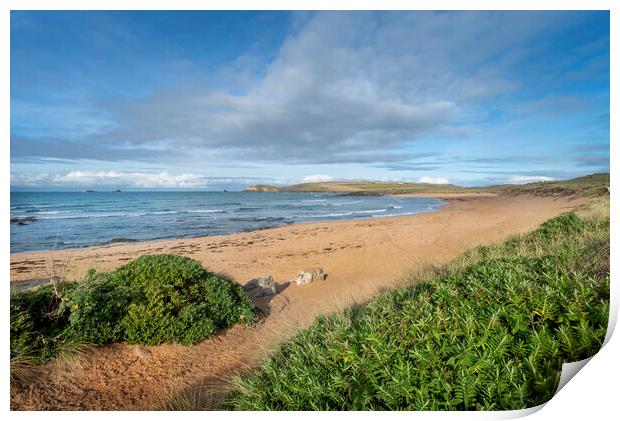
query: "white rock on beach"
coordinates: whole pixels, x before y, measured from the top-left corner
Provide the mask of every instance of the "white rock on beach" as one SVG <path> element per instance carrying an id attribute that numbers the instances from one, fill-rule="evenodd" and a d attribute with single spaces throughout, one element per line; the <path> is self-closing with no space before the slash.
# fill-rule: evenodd
<path id="1" fill-rule="evenodd" d="M 323 281 L 326 280 L 327 276 L 326 272 L 325 274 L 322 268 L 317 267 L 317 268 L 314 269 L 312 273 L 312 281 L 321 280 Z"/>
<path id="2" fill-rule="evenodd" d="M 297 274 L 296 280 L 295 281 L 297 285 L 304 285 L 309 283 L 312 282 L 312 275 L 311 273 L 300 270 Z"/>
<path id="3" fill-rule="evenodd" d="M 294 282 L 298 285 L 304 285 L 308 284 L 317 280 L 326 280 L 327 274 L 323 272 L 322 268 L 316 268 L 311 272 L 307 272 L 303 270 L 298 271 L 297 276 L 295 280 L 290 282 Z"/>

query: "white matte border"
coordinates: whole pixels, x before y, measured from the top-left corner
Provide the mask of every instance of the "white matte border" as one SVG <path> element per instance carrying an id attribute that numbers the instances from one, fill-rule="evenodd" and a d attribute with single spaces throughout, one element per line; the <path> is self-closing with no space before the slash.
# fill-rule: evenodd
<path id="1" fill-rule="evenodd" d="M 610 59 L 611 68 L 610 89 L 610 167 L 612 190 L 620 186 L 613 168 L 620 154 L 617 144 L 618 98 L 618 42 L 620 35 L 618 28 L 620 8 L 614 0 L 537 0 L 505 0 L 501 1 L 481 0 L 441 0 L 429 1 L 385 0 L 381 2 L 366 0 L 290 0 L 219 0 L 209 1 L 187 0 L 91 0 L 87 1 L 69 0 L 5 0 L 0 3 L 0 74 L 2 99 L 0 107 L 1 159 L 0 171 L 3 187 L 0 197 L 5 221 L 9 219 L 10 154 L 9 149 L 10 127 L 10 14 L 10 10 L 123 10 L 193 10 L 202 9 L 225 10 L 367 10 L 371 9 L 398 10 L 611 10 Z M 604 347 L 587 364 L 587 368 L 576 374 L 576 378 L 558 389 L 558 394 L 545 405 L 518 411 L 480 412 L 385 412 L 311 413 L 183 413 L 178 416 L 203 419 L 209 417 L 232 419 L 265 416 L 275 419 L 330 417 L 357 419 L 382 417 L 414 419 L 440 418 L 477 419 L 509 419 L 529 415 L 533 419 L 546 419 L 550 418 L 582 421 L 585 417 L 593 419 L 610 419 L 618 416 L 618 390 L 620 370 L 617 357 L 620 353 L 619 341 L 612 334 L 617 321 L 618 285 L 614 270 L 618 247 L 618 230 L 612 219 L 611 230 L 611 264 L 612 268 L 610 321 Z M 0 224 L 4 280 L 5 284 L 2 340 L 3 348 L 8 354 L 10 253 L 9 238 L 10 224 Z M 14 418 L 56 417 L 61 418 L 83 418 L 86 414 L 79 412 L 47 413 L 9 412 L 9 356 L 6 354 L 2 367 L 3 413 Z M 157 412 L 116 412 L 112 416 L 123 418 L 168 418 L 176 414 Z M 107 418 L 112 414 L 104 412 L 91 412 L 86 416 Z M 619 210 L 612 195 L 611 214 L 620 215 Z"/>

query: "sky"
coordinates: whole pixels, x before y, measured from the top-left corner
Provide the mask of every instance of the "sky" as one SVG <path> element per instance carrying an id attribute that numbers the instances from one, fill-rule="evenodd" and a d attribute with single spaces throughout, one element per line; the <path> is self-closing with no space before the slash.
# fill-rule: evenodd
<path id="1" fill-rule="evenodd" d="M 469 186 L 554 180 L 609 171 L 609 11 L 406 12 L 166 11 L 11 11 L 11 190 L 134 189 L 240 189 L 255 183 L 283 185 L 311 181 L 371 179 L 455 184 Z"/>

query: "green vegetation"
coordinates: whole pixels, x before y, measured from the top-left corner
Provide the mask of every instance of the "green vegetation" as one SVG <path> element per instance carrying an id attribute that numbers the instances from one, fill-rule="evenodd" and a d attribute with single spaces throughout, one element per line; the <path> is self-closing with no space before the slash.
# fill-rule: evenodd
<path id="1" fill-rule="evenodd" d="M 297 184 L 285 187 L 279 187 L 264 185 L 256 185 L 248 187 L 245 191 L 250 192 L 312 192 L 341 193 L 367 195 L 395 194 L 418 193 L 451 193 L 460 192 L 481 191 L 477 188 L 466 188 L 453 185 L 443 185 L 420 183 L 405 183 L 374 181 L 365 181 L 353 182 L 335 181 L 333 182 L 318 182 Z"/>
<path id="2" fill-rule="evenodd" d="M 264 184 L 257 184 L 248 187 L 243 191 L 250 192 L 279 192 L 281 188 L 273 186 Z"/>
<path id="3" fill-rule="evenodd" d="M 479 191 L 476 189 L 470 189 L 449 184 L 442 185 L 423 183 L 405 183 L 391 182 L 369 181 L 363 181 L 359 182 L 339 182 L 307 183 L 299 184 L 283 188 L 282 191 L 293 192 L 336 192 L 365 195 L 418 193 L 454 193 L 474 191 Z"/>
<path id="4" fill-rule="evenodd" d="M 498 185 L 483 187 L 462 187 L 450 184 L 444 185 L 421 183 L 415 183 L 372 181 L 341 181 L 306 183 L 298 184 L 280 188 L 275 186 L 261 185 L 251 186 L 244 191 L 261 192 L 323 192 L 342 193 L 358 195 L 409 194 L 421 193 L 430 194 L 461 193 L 497 193 L 520 194 L 531 194 L 543 196 L 554 195 L 602 196 L 608 194 L 607 188 L 610 182 L 610 177 L 608 173 L 595 174 L 564 181 L 542 182 L 531 183 L 523 185 Z"/>
<path id="5" fill-rule="evenodd" d="M 500 245 L 475 248 L 448 265 L 424 270 L 412 276 L 413 283 L 378 296 L 365 305 L 317 319 L 314 324 L 287 341 L 256 370 L 236 379 L 225 402 L 226 408 L 246 410 L 429 410 L 516 409 L 534 406 L 549 400 L 557 388 L 562 363 L 590 357 L 601 347 L 606 332 L 609 304 L 609 217 L 577 216 L 570 213 L 549 220 L 534 232 L 512 238 Z"/>
<path id="6" fill-rule="evenodd" d="M 34 290 L 13 293 L 11 297 L 11 365 L 16 377 L 20 376 L 19 366 L 44 362 L 72 350 L 80 350 L 80 344 L 88 343 L 100 345 L 120 341 L 148 345 L 172 342 L 191 344 L 207 338 L 217 330 L 240 322 L 249 323 L 253 322 L 253 308 L 240 285 L 204 270 L 199 262 L 181 256 L 161 254 L 142 256 L 111 272 L 89 271 L 82 282 L 68 282 L 42 286 Z"/>
<path id="7" fill-rule="evenodd" d="M 503 189 L 507 193 L 526 193 L 540 196 L 557 195 L 569 196 L 573 195 L 580 196 L 603 196 L 609 194 L 610 178 L 610 173 L 603 173 L 599 174 L 594 174 L 569 180 L 562 181 L 544 182 L 531 183 L 518 186 L 508 186 Z"/>

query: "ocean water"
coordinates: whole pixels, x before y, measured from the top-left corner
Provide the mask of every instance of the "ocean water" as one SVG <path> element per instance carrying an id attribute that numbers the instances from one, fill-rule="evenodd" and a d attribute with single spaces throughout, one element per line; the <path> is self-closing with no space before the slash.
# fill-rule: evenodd
<path id="1" fill-rule="evenodd" d="M 11 223 L 11 252 L 83 247 L 121 241 L 142 241 L 183 238 L 234 233 L 276 227 L 293 223 L 387 217 L 438 211 L 443 205 L 443 201 L 431 198 L 394 197 L 386 196 L 345 196 L 333 194 L 303 193 L 190 192 L 11 192 L 11 219 L 34 217 L 23 224 Z"/>

